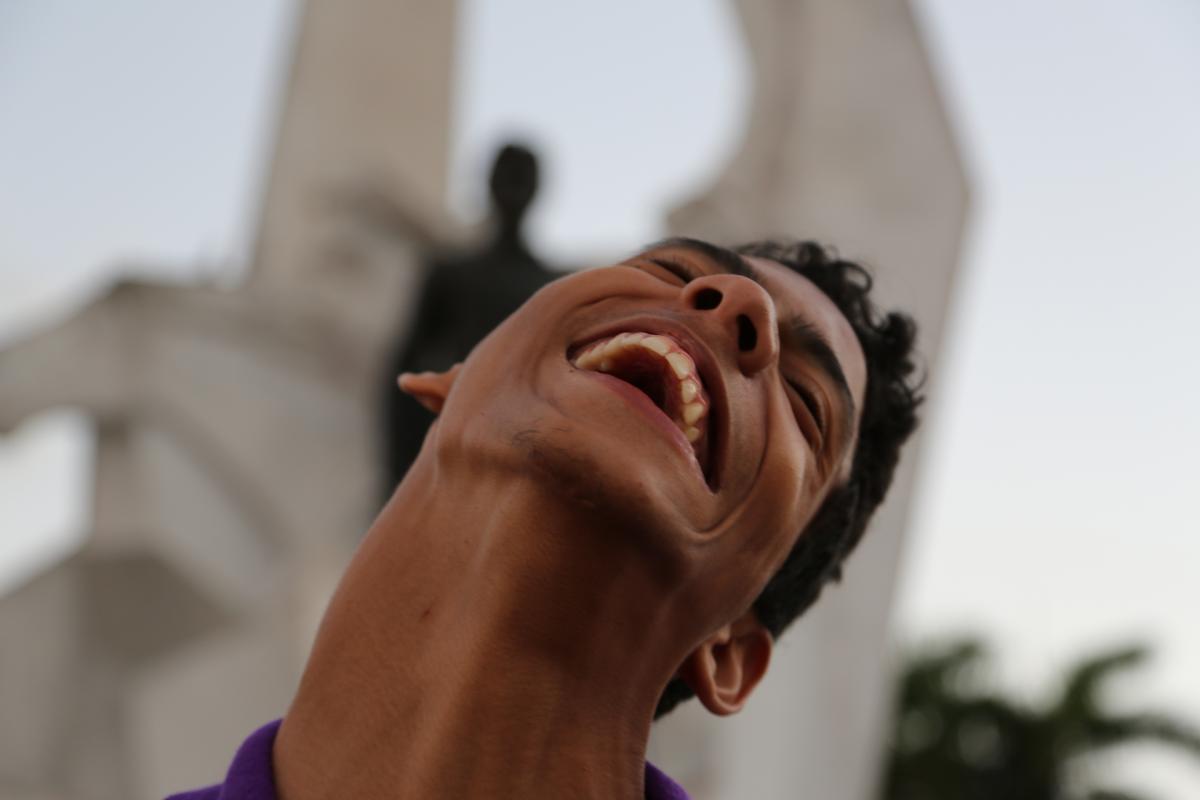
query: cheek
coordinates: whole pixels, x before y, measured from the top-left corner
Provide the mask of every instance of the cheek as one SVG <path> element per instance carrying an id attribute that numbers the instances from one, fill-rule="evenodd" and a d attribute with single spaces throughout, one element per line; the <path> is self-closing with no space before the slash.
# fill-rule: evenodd
<path id="1" fill-rule="evenodd" d="M 802 493 L 798 490 L 800 474 L 796 474 L 789 480 L 781 480 L 772 495 L 773 501 L 763 502 L 753 539 L 748 544 L 759 557 L 764 569 L 770 573 L 784 560 L 804 522 L 805 505 Z"/>
<path id="2" fill-rule="evenodd" d="M 716 620 L 742 613 L 751 605 L 785 559 L 814 509 L 815 496 L 811 488 L 813 476 L 804 452 L 796 452 L 794 442 L 787 436 L 788 441 L 769 449 L 755 486 L 737 519 L 723 538 L 701 581 L 705 588 L 703 597 L 694 599 L 698 605 L 712 605 L 708 610 Z"/>
<path id="3" fill-rule="evenodd" d="M 799 433 L 777 436 L 769 450 L 757 490 L 752 512 L 753 528 L 745 543 L 759 558 L 769 578 L 791 550 L 799 533 L 814 516 L 820 501 L 820 490 L 812 457 Z"/>

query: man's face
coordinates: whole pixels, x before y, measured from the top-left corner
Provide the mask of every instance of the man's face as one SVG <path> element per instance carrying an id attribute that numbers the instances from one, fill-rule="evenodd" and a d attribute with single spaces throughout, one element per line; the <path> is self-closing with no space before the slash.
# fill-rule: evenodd
<path id="1" fill-rule="evenodd" d="M 780 564 L 829 491 L 847 477 L 867 378 L 862 351 L 847 320 L 814 284 L 774 261 L 743 258 L 711 246 L 683 242 L 649 250 L 619 265 L 577 273 L 547 285 L 476 348 L 458 376 L 439 423 L 442 444 L 497 468 L 538 473 L 590 521 L 603 522 L 614 544 L 666 574 L 674 592 L 700 617 L 716 622 L 744 612 Z"/>

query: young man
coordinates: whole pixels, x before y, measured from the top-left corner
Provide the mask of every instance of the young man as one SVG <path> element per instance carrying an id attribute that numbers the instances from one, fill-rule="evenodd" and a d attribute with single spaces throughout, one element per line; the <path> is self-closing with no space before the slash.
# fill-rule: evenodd
<path id="1" fill-rule="evenodd" d="M 283 721 L 260 729 L 240 749 L 224 785 L 176 797 L 197 800 L 322 800 L 336 798 L 686 798 L 683 790 L 644 761 L 651 720 L 691 693 L 716 715 L 739 711 L 767 668 L 774 638 L 813 601 L 857 541 L 890 481 L 901 444 L 913 429 L 918 398 L 911 383 L 913 324 L 901 314 L 880 315 L 867 299 L 871 281 L 861 269 L 811 244 L 747 246 L 736 252 L 681 238 L 660 244 L 620 265 L 566 276 L 541 290 L 479 345 L 465 362 L 442 374 L 402 375 L 399 386 L 439 415 L 419 456 L 366 536 L 328 608 L 295 700 Z"/>

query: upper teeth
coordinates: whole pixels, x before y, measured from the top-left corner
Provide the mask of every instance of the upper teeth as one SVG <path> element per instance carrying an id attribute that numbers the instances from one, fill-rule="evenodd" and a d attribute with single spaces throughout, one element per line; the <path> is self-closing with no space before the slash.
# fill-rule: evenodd
<path id="1" fill-rule="evenodd" d="M 693 360 L 671 337 L 635 332 L 617 335 L 590 345 L 580 352 L 572 362 L 577 368 L 603 372 L 611 372 L 616 357 L 622 352 L 637 348 L 650 352 L 663 359 L 669 367 L 676 380 L 675 390 L 680 400 L 679 418 L 673 420 L 691 444 L 697 442 L 702 434 L 703 422 L 708 410 L 708 402 Z"/>

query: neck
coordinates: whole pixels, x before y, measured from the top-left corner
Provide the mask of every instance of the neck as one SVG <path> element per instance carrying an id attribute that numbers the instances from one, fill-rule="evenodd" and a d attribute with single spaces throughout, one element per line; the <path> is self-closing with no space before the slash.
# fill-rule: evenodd
<path id="1" fill-rule="evenodd" d="M 521 219 L 509 220 L 501 217 L 496 227 L 494 235 L 494 247 L 519 250 L 523 252 L 528 249 L 525 238 L 522 232 Z"/>
<path id="2" fill-rule="evenodd" d="M 617 554 L 598 524 L 594 530 L 534 480 L 483 474 L 446 476 L 428 459 L 420 459 L 363 541 L 327 612 L 297 696 L 281 728 L 275 747 L 276 774 L 282 800 L 315 800 L 327 798 L 521 797 L 642 798 L 645 743 L 658 696 L 686 651 L 666 645 L 653 577 Z"/>

